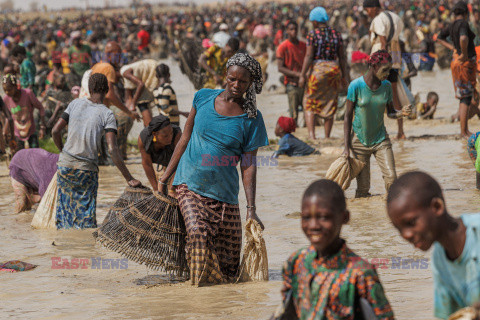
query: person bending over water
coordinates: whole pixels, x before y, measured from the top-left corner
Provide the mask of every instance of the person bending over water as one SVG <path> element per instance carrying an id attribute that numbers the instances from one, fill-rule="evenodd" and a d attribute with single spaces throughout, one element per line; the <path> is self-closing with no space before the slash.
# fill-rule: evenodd
<path id="1" fill-rule="evenodd" d="M 319 154 L 315 149 L 297 138 L 291 133 L 295 131 L 296 126 L 294 118 L 286 117 L 281 116 L 278 120 L 275 129 L 275 135 L 280 137 L 278 150 L 274 152 L 273 157 L 276 158 L 280 155 L 284 154 L 288 156 L 304 156 L 309 155 L 314 153 Z"/>
<path id="2" fill-rule="evenodd" d="M 182 135 L 181 129 L 177 126 L 171 124 L 169 118 L 163 115 L 160 115 L 153 118 L 148 127 L 143 129 L 140 134 L 138 140 L 138 146 L 141 154 L 143 167 L 146 175 L 154 191 L 158 191 L 161 187 L 158 182 L 153 165 L 154 163 L 160 166 L 167 167 L 170 161 L 176 146 Z"/>

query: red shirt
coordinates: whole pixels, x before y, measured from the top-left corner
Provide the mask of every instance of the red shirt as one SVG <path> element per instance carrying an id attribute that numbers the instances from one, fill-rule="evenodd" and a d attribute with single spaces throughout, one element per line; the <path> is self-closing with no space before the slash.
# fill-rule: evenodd
<path id="1" fill-rule="evenodd" d="M 138 47 L 139 50 L 142 50 L 148 46 L 150 39 L 150 35 L 147 31 L 142 29 L 138 32 L 137 37 L 140 41 L 140 45 Z"/>
<path id="2" fill-rule="evenodd" d="M 282 40 L 283 36 L 283 33 L 281 29 L 279 29 L 276 34 L 274 38 L 274 45 L 277 46 L 279 45 Z"/>
<path id="3" fill-rule="evenodd" d="M 301 72 L 303 64 L 304 59 L 306 54 L 306 43 L 301 41 L 296 44 L 292 43 L 287 39 L 281 43 L 277 49 L 276 55 L 277 59 L 282 59 L 286 68 L 293 71 Z M 284 81 L 285 86 L 290 83 L 296 85 L 298 84 L 298 80 L 299 79 L 285 76 Z"/>

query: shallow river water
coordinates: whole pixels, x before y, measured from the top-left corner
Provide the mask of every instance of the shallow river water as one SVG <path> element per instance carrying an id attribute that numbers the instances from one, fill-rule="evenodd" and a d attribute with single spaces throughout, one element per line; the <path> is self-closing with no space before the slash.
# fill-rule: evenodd
<path id="1" fill-rule="evenodd" d="M 0 261 L 17 259 L 38 265 L 33 271 L 14 273 L 0 273 L 0 318 L 33 319 L 221 319 L 267 319 L 280 302 L 281 268 L 283 263 L 293 251 L 308 244 L 300 228 L 299 212 L 302 193 L 311 182 L 324 176 L 330 164 L 342 149 L 343 123 L 336 121 L 331 142 L 321 142 L 320 148 L 331 146 L 323 155 L 300 158 L 281 158 L 277 166 L 259 167 L 257 186 L 257 211 L 266 226 L 264 234 L 268 250 L 270 282 L 235 284 L 196 288 L 184 283 L 152 286 L 137 284 L 139 280 L 149 276 L 151 280 L 160 274 L 128 260 L 128 269 L 76 269 L 72 270 L 52 268 L 52 258 L 73 259 L 117 259 L 122 257 L 96 244 L 92 236 L 92 230 L 56 232 L 33 230 L 29 226 L 33 213 L 12 214 L 14 199 L 5 163 L 0 165 Z M 372 198 L 358 200 L 354 199 L 355 181 L 346 193 L 352 221 L 342 229 L 342 235 L 353 250 L 365 259 L 388 259 L 387 267 L 378 271 L 397 319 L 432 319 L 433 290 L 430 254 L 415 249 L 400 237 L 386 216 L 384 198 L 385 192 L 382 177 L 376 162 L 372 160 Z M 420 92 L 422 100 L 430 89 L 440 94 L 439 111 L 434 121 L 407 121 L 406 132 L 410 140 L 393 143 L 398 174 L 417 168 L 429 172 L 440 182 L 445 192 L 447 206 L 454 215 L 478 211 L 480 198 L 475 186 L 474 168 L 467 154 L 464 141 L 454 135 L 459 132 L 459 123 L 451 124 L 447 119 L 457 108 L 457 102 L 454 98 L 450 73 L 446 70 L 417 76 L 413 81 L 414 92 Z M 100 225 L 109 207 L 123 191 L 125 183 L 116 168 L 101 167 L 98 196 L 97 219 Z M 277 117 L 287 110 L 286 94 L 266 92 L 259 96 L 259 106 L 263 113 L 270 138 L 274 138 L 273 131 Z M 188 110 L 195 92 L 186 79 L 174 68 L 173 84 L 182 110 Z M 139 155 L 132 154 L 127 164 L 135 177 L 148 184 L 140 163 Z M 387 120 L 387 129 L 393 138 L 397 132 L 396 122 Z M 245 194 L 240 189 L 240 209 L 245 214 Z M 474 119 L 471 123 L 471 130 L 480 129 L 480 120 Z M 422 265 L 410 264 L 408 259 L 426 259 Z M 298 129 L 297 137 L 306 137 L 305 129 Z M 259 155 L 271 155 L 271 150 L 260 150 Z M 323 127 L 318 127 L 317 135 L 323 138 Z M 137 125 L 132 134 L 132 138 L 141 128 Z M 279 78 L 271 67 L 273 80 Z M 402 261 L 400 268 L 391 261 Z"/>

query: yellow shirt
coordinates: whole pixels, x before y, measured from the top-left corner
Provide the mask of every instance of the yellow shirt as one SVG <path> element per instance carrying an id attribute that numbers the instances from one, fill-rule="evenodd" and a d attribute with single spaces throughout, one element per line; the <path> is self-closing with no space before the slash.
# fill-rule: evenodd
<path id="1" fill-rule="evenodd" d="M 207 59 L 207 63 L 209 67 L 213 69 L 217 75 L 221 76 L 223 80 L 225 79 L 227 58 L 222 58 L 222 51 L 220 47 L 215 45 L 208 49 L 205 53 Z M 204 85 L 204 89 L 205 88 L 215 89 L 217 85 L 214 76 L 207 72 L 207 80 Z"/>

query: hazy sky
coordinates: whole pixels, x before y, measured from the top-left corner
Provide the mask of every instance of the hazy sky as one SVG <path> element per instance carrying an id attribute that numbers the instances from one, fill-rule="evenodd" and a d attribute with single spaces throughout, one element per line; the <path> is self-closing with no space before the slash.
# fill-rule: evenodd
<path id="1" fill-rule="evenodd" d="M 48 9 L 58 9 L 66 7 L 73 7 L 86 8 L 86 2 L 88 2 L 90 6 L 97 6 L 101 7 L 105 4 L 105 0 L 36 0 L 14 1 L 15 9 L 29 10 L 30 6 L 30 3 L 34 1 L 39 3 L 40 8 L 45 4 Z M 212 2 L 212 0 L 180 0 L 176 1 L 170 0 L 149 0 L 145 1 L 153 4 L 160 3 L 169 4 L 175 2 L 187 3 L 190 2 L 201 3 L 205 3 Z M 117 6 L 124 5 L 128 5 L 132 0 L 108 0 L 111 5 Z"/>

